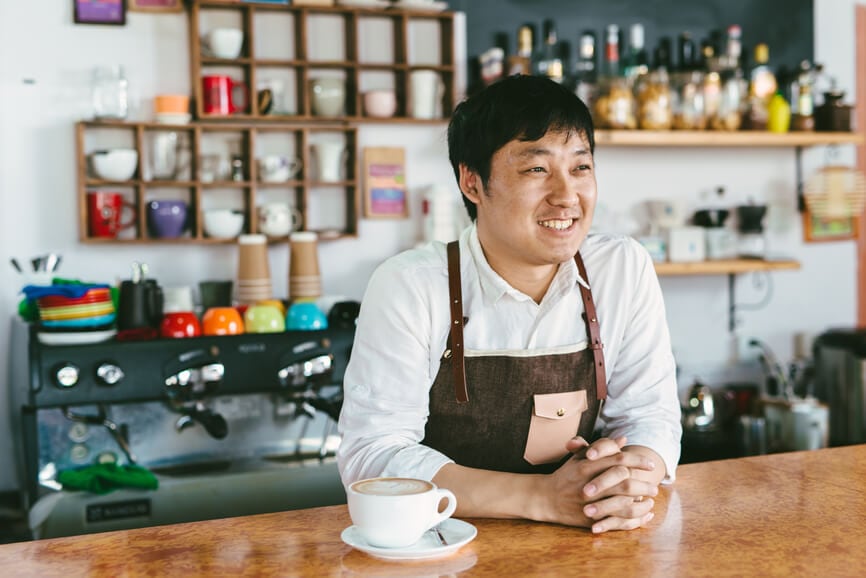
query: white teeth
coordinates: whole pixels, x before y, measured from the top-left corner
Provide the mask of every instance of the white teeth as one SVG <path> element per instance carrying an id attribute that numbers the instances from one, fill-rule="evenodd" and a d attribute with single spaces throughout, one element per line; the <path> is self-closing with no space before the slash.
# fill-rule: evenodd
<path id="1" fill-rule="evenodd" d="M 558 230 L 564 230 L 568 228 L 573 224 L 574 220 L 572 219 L 568 219 L 566 220 L 553 220 L 539 221 L 539 224 L 547 228 Z"/>

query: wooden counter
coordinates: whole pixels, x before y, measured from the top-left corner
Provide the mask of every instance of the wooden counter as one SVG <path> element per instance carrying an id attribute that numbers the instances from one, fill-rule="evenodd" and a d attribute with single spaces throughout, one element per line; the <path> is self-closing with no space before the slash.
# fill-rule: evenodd
<path id="1" fill-rule="evenodd" d="M 666 576 L 791 576 L 852 577 L 866 574 L 866 445 L 686 465 L 679 468 L 677 484 L 660 492 L 655 519 L 641 530 L 594 535 L 585 530 L 523 521 L 469 520 L 478 527 L 478 538 L 448 557 L 427 561 L 382 561 L 355 550 L 341 542 L 340 532 L 351 523 L 345 505 L 323 508 L 4 545 L 0 547 L 0 565 L 4 576 L 97 576 L 101 577 L 164 576 L 435 576 L 453 574 L 472 576 Z"/>

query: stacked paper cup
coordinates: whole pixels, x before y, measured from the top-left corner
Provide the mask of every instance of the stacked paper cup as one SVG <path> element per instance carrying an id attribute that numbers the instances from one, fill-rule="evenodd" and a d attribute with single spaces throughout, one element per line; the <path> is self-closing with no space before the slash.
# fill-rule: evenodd
<path id="1" fill-rule="evenodd" d="M 238 240 L 239 251 L 237 300 L 242 304 L 253 304 L 259 301 L 272 298 L 273 294 L 269 266 L 267 250 L 267 239 L 265 235 L 254 234 L 250 235 L 241 235 Z"/>
<path id="2" fill-rule="evenodd" d="M 321 296 L 322 292 L 317 247 L 317 235 L 313 232 L 296 232 L 291 234 L 290 241 L 289 293 L 292 300 L 307 298 L 315 298 Z"/>

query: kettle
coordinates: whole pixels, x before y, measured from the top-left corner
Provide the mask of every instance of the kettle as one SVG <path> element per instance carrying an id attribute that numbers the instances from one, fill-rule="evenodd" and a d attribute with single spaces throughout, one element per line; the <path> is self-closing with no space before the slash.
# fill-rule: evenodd
<path id="1" fill-rule="evenodd" d="M 713 396 L 711 389 L 699 381 L 695 381 L 690 389 L 687 404 L 683 411 L 684 424 L 687 429 L 696 430 L 709 430 L 715 428 L 715 412 Z"/>

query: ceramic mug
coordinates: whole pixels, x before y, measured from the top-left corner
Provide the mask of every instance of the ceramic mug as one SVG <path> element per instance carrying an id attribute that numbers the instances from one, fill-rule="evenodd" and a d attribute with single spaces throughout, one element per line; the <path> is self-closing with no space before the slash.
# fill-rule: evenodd
<path id="1" fill-rule="evenodd" d="M 186 231 L 188 222 L 188 206 L 186 202 L 177 200 L 153 200 L 148 203 L 147 210 L 147 223 L 150 236 L 156 238 L 178 238 Z"/>
<path id="2" fill-rule="evenodd" d="M 328 325 L 327 318 L 314 301 L 302 300 L 298 300 L 289 307 L 286 317 L 286 330 L 298 330 L 302 331 L 327 329 Z"/>
<path id="3" fill-rule="evenodd" d="M 292 207 L 287 203 L 274 202 L 261 205 L 258 209 L 258 225 L 259 231 L 270 237 L 283 237 L 288 236 L 291 232 L 300 228 L 302 221 L 302 215 L 298 210 Z"/>
<path id="4" fill-rule="evenodd" d="M 348 151 L 344 143 L 340 142 L 322 142 L 313 144 L 312 143 L 311 148 L 316 161 L 317 177 L 320 182 L 337 182 L 342 180 L 344 165 Z"/>
<path id="5" fill-rule="evenodd" d="M 456 511 L 457 499 L 449 490 L 439 488 L 433 483 L 425 480 L 408 478 L 375 478 L 353 482 L 347 490 L 348 508 L 353 524 L 370 546 L 382 548 L 400 548 L 409 546 L 417 542 L 427 530 L 449 518 Z M 442 499 L 447 500 L 447 507 L 440 512 L 439 507 Z"/>
<path id="6" fill-rule="evenodd" d="M 332 117 L 345 115 L 345 99 L 346 95 L 345 82 L 342 78 L 329 78 L 319 78 L 310 80 L 310 91 L 311 95 L 312 111 L 315 116 L 327 116 Z"/>
<path id="7" fill-rule="evenodd" d="M 232 307 L 212 307 L 206 310 L 202 318 L 202 329 L 204 335 L 231 335 L 244 333 L 245 329 L 242 317 L 238 310 Z"/>
<path id="8" fill-rule="evenodd" d="M 272 305 L 265 305 L 260 303 L 248 306 L 244 314 L 244 324 L 246 332 L 251 333 L 277 333 L 285 330 L 285 319 L 279 308 Z"/>
<path id="9" fill-rule="evenodd" d="M 202 77 L 203 93 L 203 113 L 213 115 L 228 115 L 246 110 L 248 106 L 248 93 L 246 84 L 235 80 L 226 75 L 207 75 Z M 240 89 L 243 96 L 243 105 L 235 104 L 234 96 L 236 89 Z"/>
<path id="10" fill-rule="evenodd" d="M 441 116 L 442 99 L 444 95 L 444 84 L 440 75 L 436 71 L 428 70 L 416 70 L 411 73 L 410 78 L 412 113 L 412 117 L 420 119 L 433 119 Z"/>
<path id="11" fill-rule="evenodd" d="M 90 237 L 109 238 L 115 238 L 122 230 L 136 226 L 136 207 L 131 203 L 125 202 L 124 197 L 121 193 L 104 191 L 92 191 L 87 193 L 88 227 Z M 121 220 L 122 213 L 125 208 L 129 211 L 129 219 L 125 221 Z"/>
<path id="12" fill-rule="evenodd" d="M 160 336 L 164 338 L 181 338 L 196 337 L 201 335 L 201 326 L 198 319 L 194 313 L 189 311 L 166 312 L 160 325 Z"/>
<path id="13" fill-rule="evenodd" d="M 259 177 L 262 182 L 286 182 L 298 173 L 301 168 L 303 163 L 300 159 L 277 155 L 266 155 L 257 159 Z"/>

